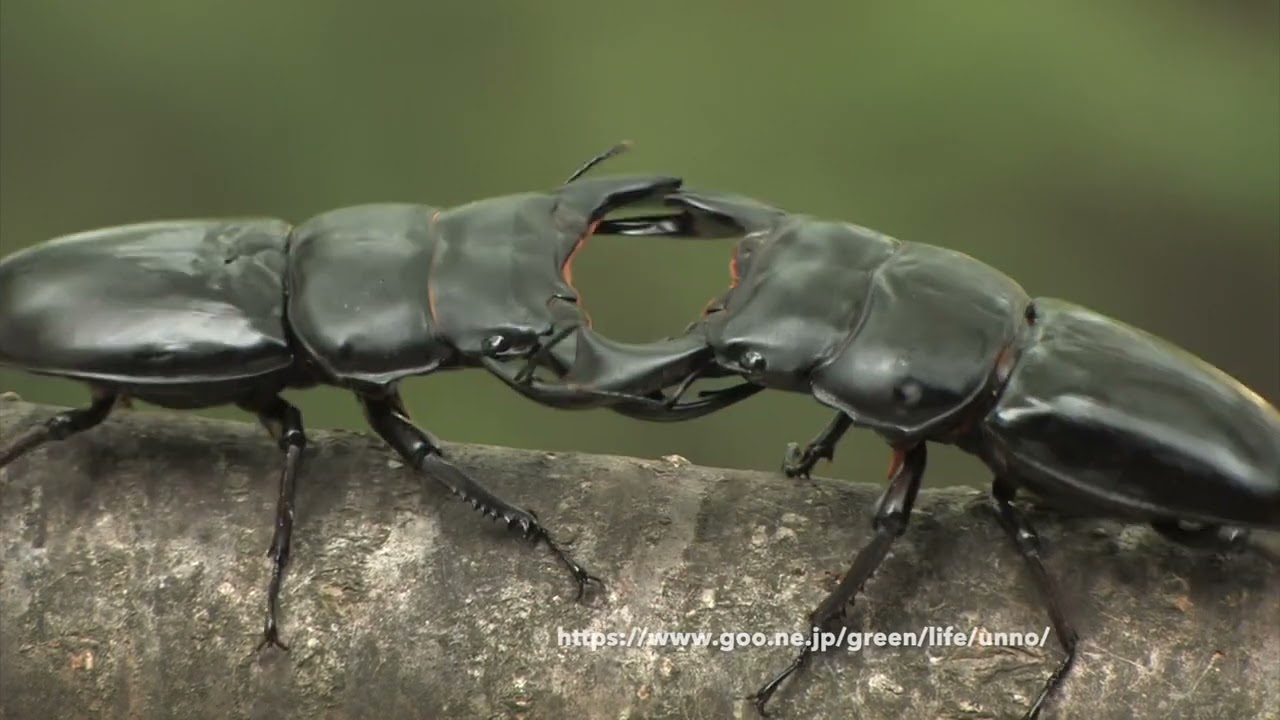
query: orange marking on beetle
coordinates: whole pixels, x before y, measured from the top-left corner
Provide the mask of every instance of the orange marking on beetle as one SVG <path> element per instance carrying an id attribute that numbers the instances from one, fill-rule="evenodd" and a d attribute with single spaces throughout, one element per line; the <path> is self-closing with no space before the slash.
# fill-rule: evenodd
<path id="1" fill-rule="evenodd" d="M 905 462 L 906 450 L 894 448 L 888 472 L 888 477 L 893 478 L 900 472 Z"/>
<path id="2" fill-rule="evenodd" d="M 997 397 L 1009 378 L 1017 361 L 1016 340 L 1005 345 L 998 354 L 994 363 L 993 380 L 993 386 L 990 392 L 991 399 Z M 990 407 L 990 403 L 974 401 L 969 408 L 965 409 L 955 428 L 946 434 L 946 440 L 954 440 L 968 434 L 975 428 Z"/>
<path id="3" fill-rule="evenodd" d="M 577 254 L 585 245 L 588 239 L 593 235 L 601 221 L 597 220 L 589 225 L 584 234 L 578 239 L 568 255 L 562 267 L 562 275 L 567 284 L 577 292 L 577 288 L 573 286 L 572 271 L 572 264 Z"/>
<path id="4" fill-rule="evenodd" d="M 433 328 L 438 329 L 438 318 L 436 306 L 436 295 L 434 286 L 430 284 L 430 279 L 428 279 L 428 307 L 429 315 Z"/>
<path id="5" fill-rule="evenodd" d="M 434 276 L 442 245 L 439 237 L 432 246 L 432 252 L 427 271 L 428 295 L 428 307 L 429 315 L 434 331 L 438 332 L 440 324 L 438 319 L 436 294 Z M 440 214 L 438 210 L 432 215 L 431 222 L 433 226 Z"/>
<path id="6" fill-rule="evenodd" d="M 741 270 L 737 264 L 737 252 L 736 250 L 728 261 L 728 288 L 732 289 L 737 287 L 742 280 L 742 274 Z M 718 310 L 724 310 L 723 306 L 716 307 L 717 301 L 722 299 L 723 295 L 718 295 L 707 301 L 707 305 L 703 305 L 703 314 L 704 318 Z"/>
<path id="7" fill-rule="evenodd" d="M 586 326 L 591 327 L 593 321 L 582 300 L 581 293 L 574 285 L 572 267 L 575 257 L 595 232 L 602 220 L 597 220 L 590 224 L 582 236 L 578 238 L 562 266 L 562 277 L 566 283 L 577 295 L 579 308 L 583 315 Z"/>
<path id="8" fill-rule="evenodd" d="M 731 279 L 729 290 L 733 290 L 739 286 L 741 278 L 738 253 L 736 249 L 729 261 L 730 280 Z M 722 296 L 713 296 L 703 307 L 701 314 L 704 317 L 716 310 L 722 310 L 724 307 L 712 308 Z"/>
<path id="9" fill-rule="evenodd" d="M 1014 347 L 1013 343 L 1008 343 L 1000 352 L 997 357 L 995 364 L 997 376 L 998 380 L 1002 382 L 1011 373 L 1014 360 Z"/>

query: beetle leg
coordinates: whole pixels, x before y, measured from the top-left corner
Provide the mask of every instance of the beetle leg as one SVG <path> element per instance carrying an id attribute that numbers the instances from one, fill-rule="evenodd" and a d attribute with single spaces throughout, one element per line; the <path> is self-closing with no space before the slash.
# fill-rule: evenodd
<path id="1" fill-rule="evenodd" d="M 60 441 L 98 425 L 106 419 L 116 402 L 118 395 L 112 391 L 96 390 L 91 404 L 87 407 L 68 410 L 54 415 L 39 425 L 28 429 L 0 447 L 0 468 L 4 466 L 38 446 L 50 441 Z"/>
<path id="2" fill-rule="evenodd" d="M 1012 484 L 997 476 L 992 487 L 992 498 L 1001 524 L 1026 563 L 1038 590 L 1045 600 L 1054 632 L 1066 654 L 1065 658 L 1047 680 L 1035 702 L 1023 720 L 1033 720 L 1037 718 L 1049 696 L 1059 687 L 1075 661 L 1078 638 L 1078 633 L 1066 619 L 1056 584 L 1043 565 L 1039 550 L 1039 537 L 1027 519 L 1012 503 L 1016 490 Z"/>
<path id="3" fill-rule="evenodd" d="M 519 529 L 525 538 L 544 542 L 573 575 L 578 585 L 577 599 L 581 600 L 592 583 L 603 587 L 604 582 L 586 570 L 555 542 L 533 512 L 516 507 L 494 494 L 444 458 L 441 447 L 428 433 L 414 425 L 403 408 L 398 393 L 386 397 L 360 396 L 370 426 L 412 466 L 431 477 L 486 516 L 502 519 L 512 529 Z"/>
<path id="4" fill-rule="evenodd" d="M 907 450 L 895 450 L 890 473 L 890 484 L 879 501 L 873 521 L 875 534 L 870 542 L 858 552 L 850 568 L 838 585 L 809 616 L 811 628 L 815 633 L 825 631 L 831 621 L 838 619 L 886 557 L 894 540 L 905 531 L 926 465 L 927 453 L 925 444 L 921 443 Z M 811 640 L 790 665 L 750 697 L 761 715 L 768 716 L 764 706 L 785 680 L 806 665 L 814 650 Z"/>
<path id="5" fill-rule="evenodd" d="M 811 441 L 802 449 L 795 443 L 788 443 L 781 471 L 788 477 L 808 478 L 814 466 L 822 459 L 832 461 L 835 446 L 852 425 L 852 419 L 843 412 L 838 412 L 832 421 Z"/>
<path id="6" fill-rule="evenodd" d="M 275 527 L 272 542 L 266 554 L 272 559 L 273 567 L 268 589 L 267 608 L 262 639 L 256 650 L 260 651 L 269 644 L 286 651 L 290 648 L 279 639 L 277 620 L 278 601 L 284 572 L 289 560 L 292 528 L 295 515 L 294 503 L 298 471 L 306 441 L 300 410 L 276 395 L 264 403 L 247 403 L 240 406 L 255 414 L 276 440 L 286 459 L 280 478 Z"/>

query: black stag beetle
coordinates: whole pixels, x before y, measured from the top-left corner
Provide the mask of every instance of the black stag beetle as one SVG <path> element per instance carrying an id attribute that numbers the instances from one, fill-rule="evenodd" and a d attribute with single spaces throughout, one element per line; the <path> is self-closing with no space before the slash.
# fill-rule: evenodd
<path id="1" fill-rule="evenodd" d="M 991 494 L 997 517 L 1033 575 L 1065 654 L 1025 717 L 1034 719 L 1075 662 L 1078 635 L 1066 618 L 1054 584 L 1041 562 L 1037 533 L 1013 503 L 1018 488 L 1064 508 L 1149 523 L 1163 535 L 1193 546 L 1227 547 L 1243 540 L 1247 527 L 1280 529 L 1280 413 L 1254 392 L 1207 363 L 1144 332 L 1062 300 L 1029 297 L 1015 281 L 956 250 L 898 240 L 858 226 L 791 214 L 740 196 L 679 190 L 667 199 L 679 212 L 605 221 L 596 232 L 639 236 L 740 237 L 731 261 L 731 288 L 709 304 L 684 337 L 645 346 L 615 343 L 584 327 L 573 340 L 576 362 L 558 382 L 535 378 L 535 368 L 485 361 L 512 388 L 542 402 L 576 408 L 615 402 L 619 393 L 634 392 L 660 417 L 663 407 L 680 417 L 680 397 L 693 378 L 737 375 L 760 387 L 807 393 L 838 411 L 833 421 L 803 449 L 790 445 L 782 468 L 788 476 L 807 476 L 818 460 L 831 458 L 837 442 L 852 425 L 877 431 L 893 449 L 889 484 L 874 514 L 874 536 L 836 588 L 808 617 L 817 629 L 839 619 L 907 526 L 926 463 L 926 442 L 950 443 L 980 458 L 995 474 Z M 810 648 L 752 696 L 760 712 L 784 680 L 807 663 Z M 655 398 L 666 382 L 680 386 L 665 402 Z"/>
<path id="2" fill-rule="evenodd" d="M 576 578 L 579 598 L 598 581 L 554 542 L 533 512 L 504 501 L 447 460 L 438 440 L 412 423 L 397 390 L 400 380 L 437 371 L 480 366 L 480 359 L 535 357 L 554 369 L 556 357 L 539 349 L 587 321 L 570 278 L 572 258 L 606 214 L 634 203 L 656 201 L 682 184 L 674 177 L 578 178 L 591 168 L 628 147 L 625 142 L 590 160 L 554 192 L 509 195 L 444 210 L 417 204 L 366 204 L 327 212 L 295 227 L 277 219 L 177 220 L 108 228 L 52 240 L 0 260 L 0 365 L 82 381 L 90 386 L 93 399 L 89 406 L 61 413 L 0 444 L 0 468 L 48 440 L 60 440 L 101 423 L 119 402 L 135 399 L 168 408 L 193 409 L 232 404 L 256 414 L 284 453 L 274 536 L 268 554 L 273 560 L 262 646 L 281 646 L 276 619 L 279 589 L 289 554 L 297 476 L 306 439 L 300 412 L 279 395 L 283 390 L 325 384 L 348 388 L 358 396 L 370 426 L 410 464 L 486 515 L 501 519 L 532 541 L 544 541 Z M 688 410 L 690 418 L 716 409 L 715 401 Z M 630 413 L 644 418 L 647 406 L 639 405 Z"/>

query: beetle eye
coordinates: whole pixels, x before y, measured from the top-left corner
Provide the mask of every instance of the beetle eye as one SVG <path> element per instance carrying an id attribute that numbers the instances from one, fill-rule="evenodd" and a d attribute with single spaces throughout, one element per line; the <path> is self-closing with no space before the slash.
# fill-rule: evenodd
<path id="1" fill-rule="evenodd" d="M 508 350 L 511 346 L 511 341 L 505 336 L 500 334 L 496 334 L 490 336 L 483 341 L 481 346 L 481 350 L 484 355 L 492 357 L 504 352 Z"/>
<path id="2" fill-rule="evenodd" d="M 754 350 L 748 350 L 742 354 L 739 364 L 746 371 L 752 373 L 759 373 L 764 371 L 767 367 L 767 363 L 764 357 L 758 352 Z"/>

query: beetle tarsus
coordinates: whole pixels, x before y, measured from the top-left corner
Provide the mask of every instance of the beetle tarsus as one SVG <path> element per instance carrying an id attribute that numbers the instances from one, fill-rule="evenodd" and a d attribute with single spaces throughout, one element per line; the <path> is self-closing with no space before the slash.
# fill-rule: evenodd
<path id="1" fill-rule="evenodd" d="M 603 593 L 606 587 L 604 580 L 591 573 L 575 560 L 541 525 L 536 526 L 538 534 L 535 539 L 544 542 L 557 558 L 569 571 L 573 576 L 578 587 L 575 600 L 580 602 L 587 597 L 590 589 L 595 586 Z"/>
<path id="2" fill-rule="evenodd" d="M 752 701 L 759 715 L 766 718 L 771 717 L 767 710 L 767 703 L 785 680 L 787 678 L 802 668 L 809 660 L 812 651 L 806 645 L 806 650 L 794 659 L 791 664 L 755 693 L 744 698 Z"/>
<path id="3" fill-rule="evenodd" d="M 907 450 L 896 450 L 890 484 L 879 501 L 873 521 L 875 534 L 870 542 L 858 552 L 851 566 L 838 585 L 817 607 L 808 617 L 811 630 L 823 631 L 834 621 L 843 618 L 847 608 L 886 557 L 893 542 L 905 532 L 926 465 L 927 455 L 926 445 L 922 443 Z M 753 694 L 757 711 L 767 717 L 765 707 L 768 701 L 786 679 L 805 666 L 814 650 L 811 640 L 790 665 Z"/>
<path id="4" fill-rule="evenodd" d="M 579 586 L 579 597 L 583 596 L 590 581 L 603 582 L 589 573 L 555 542 L 533 512 L 516 507 L 487 489 L 443 457 L 438 443 L 409 420 L 397 393 L 384 397 L 362 396 L 361 400 L 371 427 L 412 466 L 443 485 L 452 493 L 465 501 L 484 515 L 503 519 L 510 529 L 519 529 L 523 537 L 544 542 L 573 575 Z"/>
<path id="5" fill-rule="evenodd" d="M 68 410 L 57 414 L 20 434 L 12 440 L 0 447 L 0 467 L 3 467 L 42 444 L 52 441 L 60 441 L 98 425 L 109 415 L 117 399 L 115 394 L 101 393 L 95 395 L 92 403 L 87 407 Z"/>
<path id="6" fill-rule="evenodd" d="M 28 429 L 10 441 L 0 448 L 0 469 L 17 458 L 51 439 L 49 429 L 46 425 L 42 424 Z"/>
<path id="7" fill-rule="evenodd" d="M 1012 503 L 1016 490 L 1012 483 L 998 478 L 993 483 L 991 495 L 1000 523 L 1024 560 L 1040 593 L 1045 601 L 1054 631 L 1065 653 L 1065 657 L 1047 680 L 1037 698 L 1022 720 L 1036 720 L 1047 701 L 1057 690 L 1074 664 L 1079 635 L 1066 618 L 1056 584 L 1045 568 L 1040 556 L 1038 535 L 1028 520 Z"/>
<path id="8" fill-rule="evenodd" d="M 821 460 L 833 461 L 835 446 L 852 425 L 852 419 L 844 413 L 838 412 L 831 422 L 811 441 L 802 450 L 797 443 L 788 443 L 781 471 L 788 477 L 807 479 L 815 466 Z"/>
<path id="9" fill-rule="evenodd" d="M 786 446 L 782 470 L 785 476 L 792 478 L 809 479 L 813 469 L 820 460 L 832 461 L 835 449 L 830 445 L 806 444 L 802 450 L 798 443 L 792 442 Z"/>
<path id="10" fill-rule="evenodd" d="M 268 646 L 275 647 L 286 653 L 290 651 L 289 646 L 280 640 L 277 627 L 272 620 L 268 620 L 268 625 L 264 628 L 263 637 L 259 642 L 255 649 L 255 653 L 260 653 Z"/>

